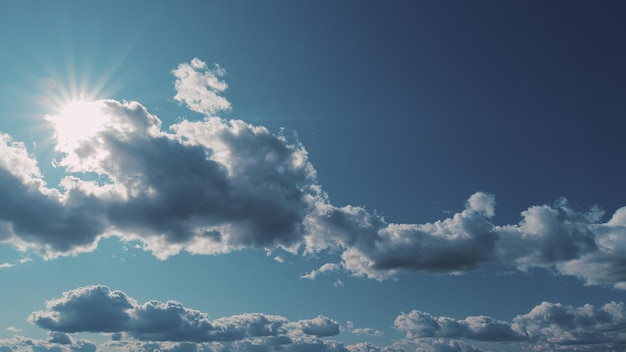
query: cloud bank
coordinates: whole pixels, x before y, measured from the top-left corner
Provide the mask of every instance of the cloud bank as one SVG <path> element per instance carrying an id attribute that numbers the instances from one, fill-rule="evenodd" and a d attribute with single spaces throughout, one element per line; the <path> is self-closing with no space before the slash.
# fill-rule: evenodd
<path id="1" fill-rule="evenodd" d="M 11 339 L 0 340 L 0 352 L 15 352 L 19 351 L 38 352 L 96 352 L 97 347 L 93 342 L 83 339 L 74 339 L 66 334 L 58 332 L 49 332 L 47 340 L 41 340 L 23 337 L 21 336 L 16 336 Z"/>
<path id="2" fill-rule="evenodd" d="M 340 334 L 339 322 L 324 316 L 295 321 L 290 321 L 284 317 L 259 313 L 249 313 L 213 319 L 206 313 L 185 307 L 180 302 L 172 301 L 163 302 L 151 301 L 141 304 L 121 291 L 111 290 L 106 286 L 96 285 L 79 288 L 63 293 L 62 297 L 48 301 L 45 310 L 33 312 L 29 318 L 30 322 L 40 327 L 51 331 L 49 342 L 59 344 L 72 345 L 72 340 L 68 334 L 81 332 L 102 333 L 112 333 L 113 339 L 105 345 L 112 348 L 131 351 L 158 350 L 185 351 L 358 351 L 395 351 L 395 349 L 378 347 L 364 344 L 346 346 L 339 342 L 326 339 Z"/>
<path id="3" fill-rule="evenodd" d="M 418 310 L 400 314 L 395 320 L 394 325 L 397 329 L 405 333 L 405 339 L 418 345 L 426 343 L 437 351 L 435 346 L 445 341 L 449 348 L 452 339 L 495 342 L 516 341 L 523 344 L 528 351 L 556 351 L 623 350 L 626 346 L 626 311 L 623 303 L 610 302 L 598 308 L 588 304 L 581 307 L 574 307 L 557 303 L 543 302 L 528 313 L 514 317 L 510 322 L 497 320 L 487 316 L 471 316 L 461 320 L 448 317 L 437 317 Z"/>
<path id="4" fill-rule="evenodd" d="M 359 206 L 334 206 L 317 182 L 315 169 L 309 161 L 306 149 L 295 138 L 238 120 L 227 120 L 213 116 L 231 107 L 221 94 L 228 86 L 220 79 L 226 72 L 217 65 L 211 70 L 199 58 L 174 69 L 176 93 L 175 100 L 206 116 L 200 121 L 182 120 L 164 130 L 160 119 L 137 102 L 102 100 L 90 102 L 89 114 L 97 114 L 99 123 L 90 136 L 66 143 L 57 135 L 58 166 L 68 173 L 57 188 L 47 185 L 34 157 L 29 154 L 25 145 L 6 134 L 0 134 L 0 192 L 5 197 L 0 206 L 0 242 L 9 244 L 21 251 L 34 251 L 46 259 L 92 251 L 103 237 L 115 236 L 124 241 L 139 241 L 144 249 L 162 260 L 183 251 L 195 254 L 218 254 L 248 248 L 272 251 L 279 249 L 298 255 L 310 255 L 322 252 L 334 254 L 337 260 L 302 276 L 313 280 L 320 273 L 342 271 L 353 275 L 382 280 L 402 272 L 460 273 L 494 263 L 524 270 L 535 267 L 551 268 L 562 274 L 580 277 L 589 285 L 611 285 L 626 290 L 626 207 L 617 210 L 607 222 L 602 222 L 602 211 L 594 207 L 585 212 L 573 210 L 563 198 L 550 205 L 534 205 L 521 212 L 519 223 L 503 225 L 494 224 L 496 204 L 494 195 L 480 191 L 469 197 L 463 210 L 439 221 L 421 224 L 393 224 Z"/>
<path id="5" fill-rule="evenodd" d="M 284 317 L 261 313 L 247 313 L 213 319 L 207 313 L 189 308 L 176 301 L 159 302 L 152 300 L 141 304 L 120 290 L 112 290 L 102 284 L 68 290 L 60 297 L 48 301 L 44 310 L 33 311 L 27 320 L 49 332 L 47 342 L 18 337 L 8 340 L 0 340 L 0 347 L 12 352 L 20 350 L 72 352 L 94 352 L 97 346 L 88 340 L 75 340 L 69 334 L 86 332 L 110 334 L 112 339 L 99 347 L 127 351 L 271 351 L 384 352 L 404 351 L 407 347 L 418 351 L 443 352 L 479 352 L 484 350 L 471 342 L 516 344 L 526 351 L 556 351 L 623 350 L 626 346 L 626 309 L 623 302 L 611 302 L 598 307 L 588 304 L 578 307 L 543 301 L 527 313 L 515 316 L 509 321 L 498 320 L 488 316 L 471 316 L 461 319 L 434 315 L 418 310 L 399 314 L 393 323 L 396 330 L 404 334 L 404 338 L 390 346 L 377 346 L 366 343 L 347 345 L 335 340 L 344 330 L 337 321 L 321 315 L 310 319 L 291 321 Z M 347 330 L 354 334 L 379 336 L 384 333 L 369 328 L 357 329 L 348 321 Z"/>

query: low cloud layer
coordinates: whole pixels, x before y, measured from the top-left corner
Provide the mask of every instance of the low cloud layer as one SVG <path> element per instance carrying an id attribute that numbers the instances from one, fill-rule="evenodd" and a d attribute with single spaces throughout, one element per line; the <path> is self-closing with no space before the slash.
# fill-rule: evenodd
<path id="1" fill-rule="evenodd" d="M 139 241 L 144 249 L 163 260 L 182 251 L 197 254 L 219 254 L 245 248 L 272 250 L 281 249 L 296 255 L 311 255 L 322 251 L 336 255 L 336 260 L 302 276 L 311 280 L 323 273 L 343 271 L 353 275 L 382 280 L 401 272 L 461 273 L 495 263 L 521 269 L 536 267 L 552 268 L 564 275 L 574 275 L 593 285 L 611 285 L 626 290 L 626 207 L 617 210 L 607 222 L 601 222 L 603 212 L 596 207 L 583 212 L 572 209 L 563 198 L 550 205 L 534 205 L 521 212 L 521 222 L 500 226 L 493 221 L 496 211 L 495 195 L 478 191 L 469 197 L 463 210 L 445 219 L 426 224 L 400 224 L 390 223 L 361 207 L 349 205 L 341 207 L 331 204 L 316 180 L 316 173 L 304 147 L 295 138 L 238 120 L 226 120 L 213 116 L 231 107 L 221 94 L 228 86 L 220 79 L 226 72 L 217 65 L 211 70 L 199 58 L 180 65 L 173 71 L 177 93 L 174 99 L 207 117 L 199 121 L 182 120 L 164 130 L 160 119 L 139 103 L 102 100 L 84 103 L 86 119 L 97 115 L 98 126 L 91 126 L 89 136 L 72 135 L 71 144 L 67 141 L 68 131 L 56 131 L 57 167 L 68 172 L 57 189 L 46 184 L 37 162 L 29 153 L 25 145 L 6 134 L 0 134 L 0 192 L 5 199 L 0 205 L 0 242 L 9 244 L 21 251 L 33 251 L 47 259 L 94 250 L 102 237 L 115 236 L 124 241 Z M 48 118 L 59 129 L 68 128 L 61 115 Z"/>
<path id="2" fill-rule="evenodd" d="M 437 317 L 415 309 L 408 313 L 403 313 L 396 318 L 394 324 L 397 329 L 405 333 L 406 340 L 419 345 L 427 342 L 432 347 L 434 341 L 453 341 L 457 339 L 491 342 L 519 342 L 527 349 L 534 351 L 573 351 L 606 350 L 616 351 L 626 349 L 626 311 L 623 303 L 612 302 L 599 307 L 587 304 L 581 307 L 568 306 L 557 303 L 543 302 L 526 314 L 516 316 L 509 322 L 497 320 L 487 316 L 473 316 L 460 320 L 448 317 Z"/>
<path id="3" fill-rule="evenodd" d="M 16 352 L 20 351 L 37 352 L 96 352 L 97 346 L 93 342 L 83 339 L 74 339 L 66 334 L 58 332 L 50 332 L 47 340 L 41 340 L 17 336 L 11 339 L 0 340 L 0 352 Z"/>
<path id="4" fill-rule="evenodd" d="M 100 285 L 79 288 L 63 293 L 62 297 L 48 301 L 45 310 L 33 312 L 29 318 L 30 322 L 40 327 L 51 331 L 49 343 L 68 345 L 75 344 L 68 334 L 81 332 L 102 333 L 112 333 L 112 340 L 105 345 L 119 350 L 138 351 L 152 351 L 157 348 L 162 351 L 346 351 L 397 351 L 389 347 L 377 347 L 366 344 L 346 345 L 327 338 L 339 335 L 341 331 L 339 323 L 332 319 L 324 316 L 295 321 L 290 321 L 284 317 L 259 313 L 249 313 L 213 319 L 206 313 L 184 307 L 181 303 L 174 301 L 161 302 L 151 301 L 141 304 L 121 291 L 115 291 Z"/>
<path id="5" fill-rule="evenodd" d="M 488 316 L 471 316 L 461 319 L 434 315 L 417 310 L 399 314 L 393 323 L 394 328 L 405 336 L 390 346 L 377 346 L 366 343 L 347 345 L 336 340 L 344 332 L 360 335 L 382 336 L 383 332 L 368 328 L 355 328 L 351 321 L 343 330 L 337 321 L 321 315 L 310 319 L 291 321 L 284 317 L 262 313 L 248 313 L 212 319 L 207 313 L 189 308 L 176 301 L 140 303 L 125 293 L 102 285 L 93 285 L 74 289 L 63 293 L 61 297 L 47 301 L 44 310 L 32 312 L 28 319 L 32 323 L 49 331 L 47 342 L 18 337 L 8 340 L 0 340 L 0 352 L 21 351 L 94 352 L 97 346 L 90 341 L 73 339 L 72 333 L 104 333 L 111 336 L 110 341 L 100 344 L 100 348 L 128 351 L 234 351 L 265 351 L 376 352 L 398 352 L 408 350 L 435 352 L 480 352 L 485 350 L 474 343 L 507 344 L 517 346 L 525 351 L 545 352 L 558 351 L 623 350 L 626 346 L 626 309 L 623 303 L 611 302 L 598 307 L 588 304 L 578 307 L 548 302 L 541 303 L 525 314 L 517 315 L 508 321 L 498 320 Z"/>
<path id="6" fill-rule="evenodd" d="M 141 304 L 121 291 L 113 291 L 105 286 L 99 285 L 79 288 L 64 293 L 62 297 L 48 301 L 46 305 L 46 310 L 33 312 L 29 317 L 29 321 L 47 330 L 65 333 L 88 332 L 125 333 L 138 340 L 151 341 L 185 341 L 189 342 L 232 341 L 252 338 L 302 336 L 325 337 L 338 335 L 340 331 L 338 322 L 322 316 L 311 319 L 290 322 L 284 317 L 261 314 L 245 314 L 211 320 L 208 314 L 185 307 L 180 303 L 175 301 L 162 302 L 152 301 Z"/>

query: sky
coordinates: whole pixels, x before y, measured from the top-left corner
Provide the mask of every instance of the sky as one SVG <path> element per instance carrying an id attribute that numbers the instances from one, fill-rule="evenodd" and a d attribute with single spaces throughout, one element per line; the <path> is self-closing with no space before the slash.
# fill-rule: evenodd
<path id="1" fill-rule="evenodd" d="M 623 163 L 626 99 L 625 3 L 618 1 L 165 1 L 6 1 L 0 5 L 0 352 L 89 352 L 294 351 L 347 352 L 626 351 L 626 168 Z"/>

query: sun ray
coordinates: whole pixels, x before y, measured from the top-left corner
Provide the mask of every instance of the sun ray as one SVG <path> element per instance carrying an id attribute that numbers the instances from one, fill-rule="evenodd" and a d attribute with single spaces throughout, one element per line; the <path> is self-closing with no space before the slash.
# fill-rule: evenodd
<path id="1" fill-rule="evenodd" d="M 55 131 L 55 135 L 58 150 L 71 150 L 77 147 L 81 141 L 87 140 L 93 137 L 99 132 L 103 130 L 108 120 L 107 116 L 103 111 L 104 106 L 102 101 L 93 101 L 86 99 L 76 99 L 71 101 L 61 108 L 57 114 L 52 115 L 48 115 L 46 119 L 50 122 Z"/>

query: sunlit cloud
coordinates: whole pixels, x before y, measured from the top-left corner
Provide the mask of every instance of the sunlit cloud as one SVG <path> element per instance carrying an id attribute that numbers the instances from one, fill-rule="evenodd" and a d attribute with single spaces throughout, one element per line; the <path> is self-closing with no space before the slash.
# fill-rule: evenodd
<path id="1" fill-rule="evenodd" d="M 47 259 L 93 251 L 103 237 L 118 237 L 122 242 L 132 243 L 164 260 L 183 251 L 193 254 L 216 255 L 249 248 L 281 253 L 275 260 L 284 262 L 287 255 L 314 256 L 324 252 L 329 262 L 300 276 L 309 280 L 333 272 L 384 281 L 403 272 L 420 272 L 458 274 L 496 264 L 522 271 L 536 267 L 553 269 L 562 274 L 578 276 L 588 284 L 610 285 L 626 289 L 626 272 L 623 266 L 626 208 L 618 209 L 606 223 L 601 221 L 603 213 L 597 206 L 585 211 L 575 210 L 562 198 L 549 205 L 533 205 L 520 212 L 521 219 L 517 224 L 496 224 L 496 197 L 489 192 L 477 192 L 469 196 L 461 210 L 440 220 L 428 223 L 389 223 L 383 217 L 360 206 L 333 206 L 318 182 L 316 170 L 309 160 L 306 148 L 292 135 L 284 131 L 273 133 L 268 128 L 237 120 L 227 120 L 213 115 L 230 107 L 228 100 L 220 95 L 228 86 L 219 78 L 226 72 L 217 65 L 211 70 L 198 58 L 173 70 L 178 101 L 207 116 L 198 121 L 182 119 L 165 129 L 160 118 L 138 102 L 120 102 L 112 99 L 74 100 L 46 118 L 56 130 L 57 167 L 66 172 L 57 189 L 47 185 L 37 161 L 25 145 L 6 134 L 0 134 L 0 190 L 8 201 L 0 204 L 0 240 L 23 252 L 33 252 Z M 344 283 L 337 279 L 335 287 Z"/>

